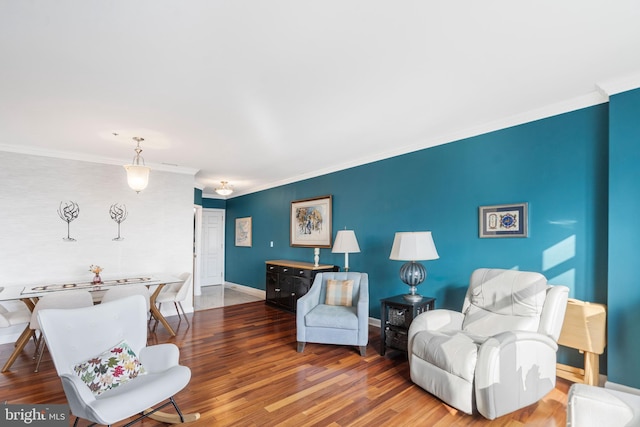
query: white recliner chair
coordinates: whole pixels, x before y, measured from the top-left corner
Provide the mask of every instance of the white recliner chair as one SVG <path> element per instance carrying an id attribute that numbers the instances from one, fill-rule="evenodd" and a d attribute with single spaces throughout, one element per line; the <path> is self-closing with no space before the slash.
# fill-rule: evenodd
<path id="1" fill-rule="evenodd" d="M 604 388 L 585 384 L 575 383 L 570 388 L 568 397 L 567 414 L 567 427 L 640 427 L 640 390 L 606 383 Z"/>
<path id="2" fill-rule="evenodd" d="M 562 286 L 549 286 L 545 277 L 540 273 L 486 268 L 473 271 L 461 312 L 443 309 L 428 311 L 414 318 L 408 333 L 408 356 L 412 381 L 450 405 L 468 414 L 478 412 L 488 419 L 493 419 L 536 402 L 555 387 L 557 342 L 564 318 L 569 288 Z"/>

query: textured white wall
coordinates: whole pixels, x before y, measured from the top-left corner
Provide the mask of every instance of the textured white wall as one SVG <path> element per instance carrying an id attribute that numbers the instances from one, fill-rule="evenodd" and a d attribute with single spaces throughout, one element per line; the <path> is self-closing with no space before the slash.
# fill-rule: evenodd
<path id="1" fill-rule="evenodd" d="M 102 279 L 134 275 L 160 273 L 179 274 L 192 269 L 194 175 L 151 170 L 149 187 L 138 194 L 127 186 L 125 170 L 121 166 L 4 152 L 0 152 L 0 286 L 55 283 L 80 278 L 91 280 L 92 274 L 88 271 L 91 264 L 97 264 L 103 267 Z M 79 217 L 71 223 L 71 236 L 78 241 L 66 243 L 67 225 L 58 215 L 57 210 L 62 200 L 72 200 L 80 206 Z M 109 209 L 113 203 L 126 204 L 128 216 L 121 226 L 122 241 L 112 241 L 117 235 L 117 224 L 110 218 Z"/>

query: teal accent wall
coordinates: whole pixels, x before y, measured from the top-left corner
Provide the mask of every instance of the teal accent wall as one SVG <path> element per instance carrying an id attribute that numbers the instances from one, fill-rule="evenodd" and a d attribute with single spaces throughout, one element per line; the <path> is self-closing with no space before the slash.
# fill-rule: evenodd
<path id="1" fill-rule="evenodd" d="M 640 238 L 640 224 L 637 216 L 640 211 L 640 88 L 612 96 L 610 100 L 610 136 L 609 245 L 608 304 L 608 343 L 609 351 L 608 380 L 640 389 L 640 365 L 637 360 L 640 353 L 640 342 L 638 330 L 640 323 L 640 288 L 636 264 L 639 260 L 637 243 Z"/>
<path id="2" fill-rule="evenodd" d="M 201 189 L 194 188 L 194 204 L 206 208 L 225 209 L 226 205 L 226 200 L 222 199 L 215 199 L 203 197 L 203 193 Z"/>
<path id="3" fill-rule="evenodd" d="M 604 104 L 310 179 L 227 200 L 226 259 L 226 280 L 264 289 L 264 261 L 271 259 L 288 259 L 313 262 L 313 248 L 293 248 L 289 246 L 289 213 L 291 201 L 330 194 L 333 198 L 333 234 L 346 227 L 355 230 L 362 252 L 350 255 L 350 266 L 353 271 L 366 271 L 370 274 L 371 316 L 379 316 L 378 299 L 406 292 L 407 288 L 399 279 L 398 273 L 402 262 L 388 260 L 395 231 L 431 230 L 441 259 L 424 262 L 429 276 L 419 289 L 422 294 L 436 297 L 438 307 L 460 309 L 471 271 L 484 266 L 540 271 L 552 282 L 571 286 L 573 297 L 601 302 L 606 300 L 606 288 L 600 286 L 606 278 L 607 154 L 608 109 Z M 528 201 L 530 234 L 528 238 L 479 239 L 478 234 L 478 206 Z M 234 246 L 234 218 L 246 216 L 253 217 L 253 244 L 251 248 Z M 344 256 L 322 248 L 320 262 L 344 265 Z"/>
<path id="4" fill-rule="evenodd" d="M 606 304 L 607 294 L 608 149 L 609 119 L 608 103 L 591 107 L 466 139 L 228 200 L 226 207 L 226 280 L 260 289 L 265 289 L 265 260 L 288 259 L 313 262 L 313 248 L 293 248 L 289 246 L 289 214 L 291 201 L 331 194 L 333 198 L 333 236 L 344 227 L 355 230 L 362 253 L 350 254 L 350 270 L 368 272 L 370 279 L 370 316 L 379 319 L 381 298 L 408 292 L 408 287 L 398 278 L 402 262 L 388 260 L 395 231 L 431 230 L 441 259 L 424 262 L 429 277 L 418 287 L 421 294 L 437 298 L 436 307 L 460 310 L 472 270 L 480 267 L 511 268 L 542 272 L 551 283 L 571 287 L 570 297 Z M 478 235 L 478 206 L 528 202 L 530 237 L 481 239 Z M 251 248 L 234 246 L 234 218 L 252 216 L 253 244 Z M 344 266 L 344 256 L 321 248 L 320 263 Z M 561 361 L 580 366 L 582 357 L 575 354 L 561 354 Z"/>
<path id="5" fill-rule="evenodd" d="M 203 198 L 202 201 L 202 207 L 205 208 L 225 209 L 226 205 L 226 200 L 222 199 Z"/>

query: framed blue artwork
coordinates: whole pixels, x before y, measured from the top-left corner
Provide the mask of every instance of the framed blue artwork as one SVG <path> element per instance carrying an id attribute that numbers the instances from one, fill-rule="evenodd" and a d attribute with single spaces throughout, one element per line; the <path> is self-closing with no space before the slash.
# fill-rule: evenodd
<path id="1" fill-rule="evenodd" d="M 518 203 L 512 204 L 485 206 L 479 206 L 479 238 L 485 238 L 516 237 L 528 237 L 528 203 Z"/>

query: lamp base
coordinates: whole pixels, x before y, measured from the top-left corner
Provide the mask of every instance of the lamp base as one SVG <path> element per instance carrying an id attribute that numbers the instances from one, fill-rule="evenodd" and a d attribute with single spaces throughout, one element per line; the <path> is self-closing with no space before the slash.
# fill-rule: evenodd
<path id="1" fill-rule="evenodd" d="M 424 298 L 419 294 L 417 294 L 417 287 L 415 286 L 410 286 L 410 293 L 408 294 L 403 295 L 404 299 L 410 302 L 419 302 Z"/>
<path id="2" fill-rule="evenodd" d="M 406 294 L 402 297 L 406 300 L 410 302 L 420 302 L 423 298 L 421 295 L 417 294 Z"/>

